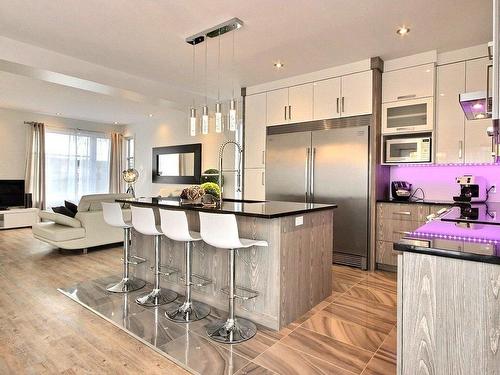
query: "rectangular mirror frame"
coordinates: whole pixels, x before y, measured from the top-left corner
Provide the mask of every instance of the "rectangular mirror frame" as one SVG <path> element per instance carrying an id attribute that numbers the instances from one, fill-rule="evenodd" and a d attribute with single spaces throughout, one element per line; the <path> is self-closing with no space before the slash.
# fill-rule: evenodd
<path id="1" fill-rule="evenodd" d="M 196 144 L 192 144 L 160 147 L 153 148 L 152 153 L 152 183 L 175 184 L 199 184 L 201 180 L 201 158 L 202 146 L 201 142 Z M 183 153 L 194 153 L 194 176 L 158 176 L 158 161 L 159 155 L 166 154 L 180 154 Z"/>

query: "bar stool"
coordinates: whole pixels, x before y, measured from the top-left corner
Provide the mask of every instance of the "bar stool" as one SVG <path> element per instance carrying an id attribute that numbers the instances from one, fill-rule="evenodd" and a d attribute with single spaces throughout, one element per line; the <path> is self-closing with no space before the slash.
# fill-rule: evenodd
<path id="1" fill-rule="evenodd" d="M 163 272 L 161 262 L 161 239 L 162 233 L 159 227 L 156 225 L 154 213 L 152 208 L 148 208 L 131 206 L 132 212 L 132 223 L 135 230 L 145 235 L 154 236 L 154 241 L 155 261 L 153 269 L 155 278 L 153 290 L 146 294 L 137 298 L 135 303 L 148 307 L 153 307 L 169 303 L 173 301 L 177 298 L 177 294 L 174 291 L 161 289 L 160 284 L 160 277 L 163 275 L 168 276 L 176 272 L 176 270 L 172 270 L 169 272 Z"/>
<path id="2" fill-rule="evenodd" d="M 124 232 L 123 259 L 123 273 L 121 281 L 116 284 L 112 284 L 107 287 L 108 291 L 116 293 L 126 293 L 140 289 L 145 286 L 145 281 L 141 280 L 129 275 L 129 265 L 142 263 L 145 259 L 133 256 L 130 255 L 130 237 L 132 225 L 124 221 L 120 203 L 110 203 L 102 202 L 103 213 L 104 221 L 110 226 L 122 228 Z M 135 261 L 131 261 L 132 258 L 137 260 Z"/>
<path id="3" fill-rule="evenodd" d="M 243 298 L 236 293 L 235 272 L 235 250 L 255 246 L 267 247 L 268 243 L 263 241 L 239 238 L 238 229 L 235 215 L 231 214 L 217 214 L 200 212 L 200 233 L 203 240 L 208 244 L 214 247 L 229 250 L 228 264 L 229 284 L 228 290 L 229 308 L 228 318 L 225 320 L 221 320 L 207 326 L 207 335 L 213 340 L 222 343 L 232 344 L 245 341 L 253 337 L 256 333 L 257 329 L 254 323 L 246 319 L 235 317 L 235 298 Z M 259 293 L 245 289 L 244 290 L 253 294 L 249 297 L 242 297 L 248 299 L 257 297 Z"/>
<path id="4" fill-rule="evenodd" d="M 202 319 L 209 315 L 210 311 L 210 307 L 203 303 L 197 301 L 193 301 L 191 295 L 191 289 L 193 285 L 202 286 L 210 284 L 211 280 L 192 274 L 192 242 L 201 240 L 200 234 L 189 230 L 186 213 L 184 211 L 160 209 L 161 227 L 163 234 L 171 240 L 184 242 L 185 250 L 185 274 L 184 278 L 186 288 L 184 302 L 175 308 L 166 311 L 165 315 L 170 320 L 177 322 L 184 322 L 186 323 Z M 197 279 L 197 283 L 193 283 L 193 277 Z"/>

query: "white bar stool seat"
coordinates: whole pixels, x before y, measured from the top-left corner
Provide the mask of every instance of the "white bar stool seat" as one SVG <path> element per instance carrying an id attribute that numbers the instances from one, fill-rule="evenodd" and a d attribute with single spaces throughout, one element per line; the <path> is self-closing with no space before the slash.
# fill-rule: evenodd
<path id="1" fill-rule="evenodd" d="M 129 265 L 138 263 L 131 260 L 130 249 L 131 238 L 130 236 L 132 224 L 124 222 L 121 206 L 119 203 L 110 203 L 102 202 L 102 205 L 104 221 L 110 226 L 122 228 L 124 232 L 123 259 L 123 273 L 122 278 L 118 283 L 114 283 L 106 287 L 108 291 L 116 293 L 126 293 L 140 289 L 145 286 L 145 281 L 136 278 L 129 275 Z"/>
<path id="2" fill-rule="evenodd" d="M 169 303 L 173 301 L 177 298 L 177 293 L 171 290 L 165 289 L 161 289 L 160 284 L 160 279 L 161 275 L 170 275 L 170 273 L 161 272 L 161 237 L 163 233 L 157 224 L 156 226 L 154 212 L 152 208 L 138 207 L 132 205 L 132 223 L 135 230 L 144 235 L 154 236 L 154 242 L 155 260 L 153 269 L 155 278 L 153 290 L 146 294 L 137 298 L 135 302 L 142 306 L 153 307 Z"/>
<path id="3" fill-rule="evenodd" d="M 222 343 L 233 344 L 245 341 L 253 337 L 257 331 L 256 325 L 252 322 L 246 319 L 235 317 L 235 298 L 242 298 L 236 293 L 235 272 L 235 250 L 241 248 L 248 248 L 252 246 L 268 247 L 268 243 L 265 241 L 239 238 L 238 228 L 235 215 L 231 214 L 217 214 L 200 212 L 200 233 L 203 240 L 208 244 L 217 248 L 229 250 L 228 270 L 229 278 L 229 286 L 228 290 L 229 298 L 229 310 L 228 319 L 217 321 L 207 326 L 207 333 L 210 339 Z M 254 295 L 245 299 L 257 297 L 258 293 L 254 293 Z"/>
<path id="4" fill-rule="evenodd" d="M 193 283 L 192 262 L 192 242 L 201 240 L 200 234 L 189 229 L 186 213 L 184 211 L 160 209 L 161 226 L 163 234 L 168 238 L 174 241 L 184 242 L 185 246 L 185 274 L 184 278 L 185 284 L 185 297 L 183 303 L 178 305 L 171 309 L 167 310 L 165 314 L 168 319 L 173 321 L 186 323 L 199 320 L 204 318 L 210 314 L 210 307 L 203 303 L 192 300 L 191 291 L 193 285 L 203 286 L 211 283 L 211 280 L 196 275 L 195 278 L 201 281 L 197 283 Z"/>

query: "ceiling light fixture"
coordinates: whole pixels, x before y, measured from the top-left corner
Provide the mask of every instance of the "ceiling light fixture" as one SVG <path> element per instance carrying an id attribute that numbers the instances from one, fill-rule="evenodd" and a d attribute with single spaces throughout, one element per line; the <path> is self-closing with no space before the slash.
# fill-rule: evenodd
<path id="1" fill-rule="evenodd" d="M 236 71 L 235 68 L 235 31 L 233 31 L 232 36 L 232 71 L 233 69 L 232 76 L 232 98 L 230 102 L 230 107 L 228 116 L 229 118 L 229 131 L 236 131 L 237 114 L 236 110 L 237 106 L 237 102 L 235 98 L 235 84 L 234 79 Z"/>
<path id="2" fill-rule="evenodd" d="M 223 129 L 222 119 L 222 115 L 220 97 L 220 75 L 221 77 L 220 68 L 221 48 L 221 44 L 220 33 L 219 31 L 218 45 L 218 49 L 217 70 L 217 87 L 218 85 L 217 102 L 215 108 L 215 132 L 217 133 L 221 133 Z"/>
<path id="3" fill-rule="evenodd" d="M 195 101 L 195 97 L 193 94 L 193 102 L 191 108 L 190 107 L 189 128 L 190 136 L 196 136 L 197 131 L 197 121 L 196 114 Z M 193 44 L 192 47 L 192 70 L 193 84 L 193 88 L 195 85 L 196 80 L 195 69 L 195 44 Z"/>
<path id="4" fill-rule="evenodd" d="M 280 69 L 284 67 L 284 64 L 280 62 L 276 62 L 275 64 L 274 62 L 274 67 L 279 70 Z"/>
<path id="5" fill-rule="evenodd" d="M 153 114 L 149 113 L 151 114 L 147 115 L 151 118 L 152 116 L 153 118 Z"/>
<path id="6" fill-rule="evenodd" d="M 57 112 L 56 115 L 59 116 L 62 114 L 59 112 Z"/>
<path id="7" fill-rule="evenodd" d="M 119 123 L 116 121 L 113 123 L 116 125 Z"/>
<path id="8" fill-rule="evenodd" d="M 401 36 L 405 36 L 406 35 L 410 32 L 410 28 L 409 28 L 405 26 L 400 26 L 402 27 L 399 27 L 396 31 L 397 34 Z"/>
<path id="9" fill-rule="evenodd" d="M 208 84 L 207 66 L 208 64 L 208 40 L 205 44 L 205 65 L 204 69 L 205 89 L 205 104 L 202 109 L 202 119 L 201 132 L 205 135 L 209 133 L 209 129 L 208 102 L 207 98 Z"/>

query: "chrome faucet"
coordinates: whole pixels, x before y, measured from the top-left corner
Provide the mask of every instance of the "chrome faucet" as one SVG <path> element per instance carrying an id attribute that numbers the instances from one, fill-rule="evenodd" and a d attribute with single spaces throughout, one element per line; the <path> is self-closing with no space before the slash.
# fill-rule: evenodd
<path id="1" fill-rule="evenodd" d="M 238 151 L 238 162 L 236 170 L 229 170 L 226 172 L 232 172 L 236 171 L 237 175 L 237 192 L 241 192 L 241 168 L 242 154 L 243 150 L 241 146 L 236 142 L 231 140 L 227 140 L 220 145 L 219 152 L 219 170 L 218 179 L 221 192 L 219 201 L 222 205 L 223 195 L 223 185 L 222 181 L 223 169 L 223 156 L 225 148 L 228 144 L 234 144 Z"/>

